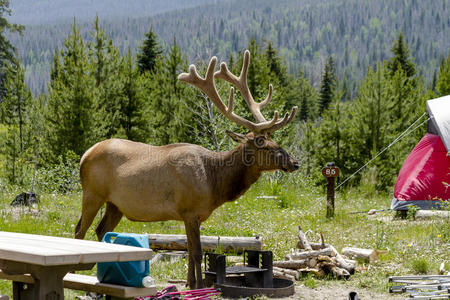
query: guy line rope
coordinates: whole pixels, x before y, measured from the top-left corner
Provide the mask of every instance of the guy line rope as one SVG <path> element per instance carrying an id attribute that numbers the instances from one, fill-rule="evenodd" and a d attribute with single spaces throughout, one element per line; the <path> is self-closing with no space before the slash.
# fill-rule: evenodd
<path id="1" fill-rule="evenodd" d="M 396 143 L 406 136 L 413 132 L 418 128 L 431 119 L 430 117 L 413 128 L 411 129 L 415 124 L 425 116 L 426 116 L 426 112 L 425 112 L 413 123 L 403 132 L 396 138 L 386 147 L 377 154 L 364 165 L 351 175 L 338 185 L 335 189 L 336 190 L 337 190 L 344 184 L 349 180 L 352 178 L 362 170 L 379 156 L 386 151 Z"/>

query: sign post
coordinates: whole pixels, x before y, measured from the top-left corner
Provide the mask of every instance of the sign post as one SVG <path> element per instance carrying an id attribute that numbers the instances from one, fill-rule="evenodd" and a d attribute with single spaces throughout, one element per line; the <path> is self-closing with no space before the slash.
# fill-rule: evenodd
<path id="1" fill-rule="evenodd" d="M 340 169 L 336 166 L 335 166 L 334 162 L 328 162 L 326 168 L 325 166 L 322 170 L 322 175 L 327 178 L 327 205 L 326 218 L 330 218 L 334 217 L 335 205 L 335 178 L 339 176 L 340 172 Z"/>

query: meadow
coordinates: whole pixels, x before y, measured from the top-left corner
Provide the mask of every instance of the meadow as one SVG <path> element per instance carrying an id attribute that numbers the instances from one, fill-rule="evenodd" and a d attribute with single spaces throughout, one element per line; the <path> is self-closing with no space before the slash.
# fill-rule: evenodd
<path id="1" fill-rule="evenodd" d="M 336 215 L 332 220 L 325 217 L 325 206 L 326 198 L 324 188 L 315 186 L 299 175 L 283 175 L 275 173 L 265 175 L 246 193 L 237 201 L 227 203 L 215 211 L 207 221 L 202 224 L 201 231 L 202 235 L 225 236 L 260 236 L 264 239 L 265 249 L 273 251 L 275 259 L 281 259 L 296 245 L 298 228 L 300 224 L 305 231 L 310 230 L 314 233 L 307 236 L 313 241 L 321 231 L 326 242 L 335 246 L 339 251 L 346 246 L 387 250 L 376 263 L 369 265 L 360 264 L 361 269 L 344 284 L 349 287 L 364 288 L 380 293 L 387 293 L 389 285 L 387 278 L 392 275 L 421 274 L 436 274 L 441 263 L 446 261 L 446 269 L 450 270 L 450 219 L 414 220 L 411 215 L 406 219 L 395 219 L 393 212 L 380 212 L 373 216 L 362 213 L 353 213 L 377 209 L 388 208 L 391 200 L 390 193 L 377 193 L 372 184 L 366 183 L 356 188 L 349 188 L 336 194 Z M 55 192 L 40 195 L 40 203 L 35 209 L 12 208 L 9 204 L 20 191 L 16 188 L 6 187 L 0 191 L 0 230 L 66 237 L 73 237 L 75 227 L 81 211 L 81 192 L 78 186 L 71 192 L 64 194 Z M 183 223 L 174 221 L 147 223 L 133 222 L 123 219 L 115 231 L 122 232 L 183 234 L 184 229 Z M 156 280 L 158 286 L 163 287 L 169 279 L 186 279 L 187 261 L 181 260 L 175 263 L 159 263 L 151 267 L 150 273 Z M 307 277 L 296 283 L 312 288 L 337 284 L 336 279 L 330 277 L 322 278 Z M 7 281 L 0 281 L 0 293 L 11 295 L 11 283 Z M 87 234 L 87 239 L 96 240 L 93 225 Z M 73 299 L 77 292 L 66 291 L 66 298 Z M 277 196 L 270 199 L 260 198 L 260 196 Z M 98 224 L 100 218 L 99 214 L 93 224 Z M 95 275 L 95 268 L 87 273 Z"/>

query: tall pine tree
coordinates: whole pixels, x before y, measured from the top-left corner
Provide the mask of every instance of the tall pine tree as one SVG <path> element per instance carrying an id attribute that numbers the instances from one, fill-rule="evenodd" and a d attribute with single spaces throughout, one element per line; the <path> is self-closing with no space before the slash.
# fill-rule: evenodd
<path id="1" fill-rule="evenodd" d="M 406 74 L 408 78 L 413 77 L 416 73 L 416 69 L 415 65 L 410 56 L 409 50 L 402 33 L 400 33 L 397 40 L 394 43 L 391 50 L 394 55 L 391 59 L 387 61 L 387 66 L 389 71 L 393 74 L 401 68 Z"/>
<path id="2" fill-rule="evenodd" d="M 157 61 L 156 68 L 149 85 L 151 96 L 151 106 L 150 110 L 151 118 L 151 141 L 158 145 L 162 145 L 177 142 L 191 142 L 195 141 L 195 137 L 191 134 L 195 129 L 195 120 L 193 120 L 192 114 L 186 106 L 192 106 L 189 102 L 194 99 L 191 87 L 178 81 L 178 75 L 182 72 L 186 72 L 187 68 L 187 62 L 174 38 L 173 43 L 170 47 L 167 57 L 162 61 Z"/>
<path id="3" fill-rule="evenodd" d="M 4 114 L 4 119 L 7 130 L 3 139 L 4 143 L 2 151 L 6 158 L 5 171 L 7 177 L 10 183 L 22 183 L 24 167 L 27 160 L 27 149 L 32 146 L 30 137 L 32 133 L 31 130 L 29 114 L 31 113 L 32 97 L 31 92 L 25 83 L 25 73 L 19 62 L 15 62 L 14 67 L 10 65 L 5 85 L 5 100 L 2 106 Z"/>
<path id="4" fill-rule="evenodd" d="M 331 102 L 333 97 L 333 91 L 335 87 L 336 79 L 335 63 L 332 57 L 333 56 L 329 56 L 327 60 L 322 74 L 322 78 L 319 95 L 319 114 L 323 114 L 323 111 L 327 109 Z"/>
<path id="5" fill-rule="evenodd" d="M 439 76 L 436 85 L 436 89 L 440 96 L 450 95 L 450 54 L 446 59 L 442 60 L 439 70 Z"/>
<path id="6" fill-rule="evenodd" d="M 8 74 L 8 68 L 10 65 L 15 63 L 14 57 L 14 53 L 15 49 L 10 42 L 5 36 L 7 32 L 17 32 L 21 33 L 24 27 L 19 25 L 9 23 L 5 16 L 11 15 L 11 11 L 9 8 L 9 0 L 2 0 L 0 3 L 0 104 L 6 95 L 6 88 L 5 86 Z"/>
<path id="7" fill-rule="evenodd" d="M 287 78 L 286 69 L 284 65 L 282 65 L 281 60 L 276 50 L 273 46 L 273 44 L 270 40 L 267 45 L 267 47 L 265 51 L 266 59 L 271 73 L 277 77 L 281 85 L 284 86 L 287 84 Z"/>
<path id="8" fill-rule="evenodd" d="M 56 162 L 59 156 L 65 157 L 68 151 L 73 151 L 76 155 L 81 156 L 95 142 L 94 135 L 94 121 L 92 115 L 94 114 L 95 82 L 89 74 L 90 67 L 88 62 L 85 44 L 80 34 L 80 30 L 75 21 L 72 26 L 70 35 L 65 39 L 64 48 L 60 52 L 55 54 L 51 71 L 51 80 L 49 86 L 49 92 L 46 117 L 47 129 L 48 152 L 47 156 L 50 162 Z"/>
<path id="9" fill-rule="evenodd" d="M 148 72 L 154 72 L 156 65 L 157 60 L 161 58 L 161 55 L 163 51 L 158 41 L 157 36 L 152 27 L 150 27 L 148 32 L 145 34 L 145 38 L 142 45 L 139 50 L 137 56 L 138 68 L 141 73 Z"/>
<path id="10" fill-rule="evenodd" d="M 125 136 L 128 140 L 144 142 L 148 140 L 148 132 L 149 122 L 146 118 L 146 111 L 149 101 L 149 94 L 146 88 L 146 81 L 148 81 L 148 76 L 140 74 L 137 67 L 134 62 L 134 59 L 129 49 L 127 56 L 124 59 L 124 64 L 121 79 L 123 82 L 122 91 L 122 95 L 120 99 L 120 111 L 119 115 L 120 125 L 120 133 Z"/>
<path id="11" fill-rule="evenodd" d="M 95 123 L 94 130 L 96 139 L 105 139 L 110 138 L 116 135 L 120 127 L 120 119 L 119 115 L 120 109 L 120 98 L 122 97 L 123 81 L 121 74 L 123 67 L 123 60 L 118 49 L 113 45 L 113 41 L 108 37 L 100 26 L 98 17 L 95 18 L 94 25 L 94 29 L 91 33 L 92 41 L 87 43 L 89 62 L 89 74 L 95 82 L 95 95 L 93 103 L 95 107 Z"/>

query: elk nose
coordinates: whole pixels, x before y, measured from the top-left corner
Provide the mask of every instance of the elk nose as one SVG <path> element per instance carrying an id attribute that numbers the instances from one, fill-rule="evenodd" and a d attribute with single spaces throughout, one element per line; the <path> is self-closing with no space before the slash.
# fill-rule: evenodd
<path id="1" fill-rule="evenodd" d="M 299 169 L 300 165 L 298 161 L 294 161 L 293 164 L 293 166 L 295 170 Z"/>

